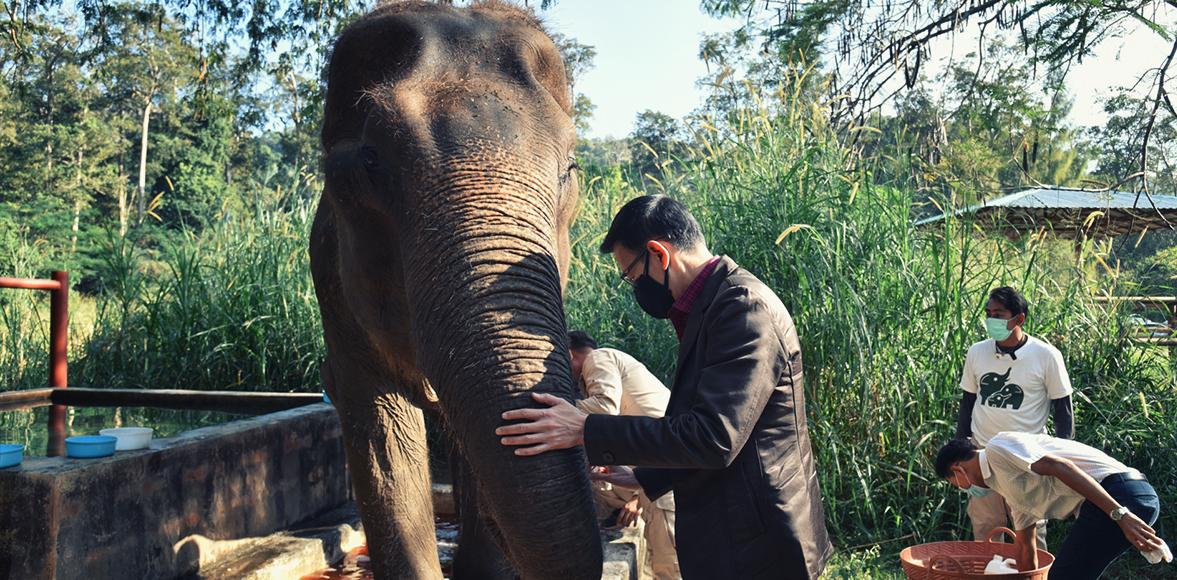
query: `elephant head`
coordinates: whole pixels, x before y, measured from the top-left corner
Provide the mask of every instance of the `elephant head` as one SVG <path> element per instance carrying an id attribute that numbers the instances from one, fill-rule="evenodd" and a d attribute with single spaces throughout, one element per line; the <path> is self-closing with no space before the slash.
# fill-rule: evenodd
<path id="1" fill-rule="evenodd" d="M 602 555 L 582 453 L 579 449 L 517 458 L 494 434 L 505 410 L 535 405 L 528 392 L 541 391 L 573 398 L 562 298 L 568 263 L 568 229 L 579 189 L 573 155 L 575 136 L 563 63 L 557 49 L 530 13 L 489 0 L 464 8 L 421 2 L 402 2 L 381 7 L 348 28 L 337 40 L 326 72 L 327 96 L 322 132 L 325 184 L 311 235 L 311 262 L 328 351 L 323 368 L 324 387 L 339 411 L 359 505 L 377 578 L 440 578 L 432 526 L 422 407 L 436 408 L 444 416 L 477 484 L 481 513 L 502 552 L 524 579 L 600 577 Z"/>

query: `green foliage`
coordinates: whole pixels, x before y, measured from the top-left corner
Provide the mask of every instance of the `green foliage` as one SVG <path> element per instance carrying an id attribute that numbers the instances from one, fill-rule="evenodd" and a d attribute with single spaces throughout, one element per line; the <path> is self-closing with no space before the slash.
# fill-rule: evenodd
<path id="1" fill-rule="evenodd" d="M 1092 152 L 1097 160 L 1096 179 L 1112 185 L 1128 180 L 1132 176 L 1145 172 L 1150 192 L 1171 195 L 1177 193 L 1177 166 L 1174 162 L 1177 157 L 1177 119 L 1171 115 L 1160 115 L 1153 117 L 1152 106 L 1154 102 L 1150 99 L 1135 98 L 1128 94 L 1119 94 L 1106 101 L 1103 107 L 1109 118 L 1103 127 L 1090 127 L 1088 132 L 1092 141 Z M 1152 121 L 1151 130 L 1147 133 L 1140 128 L 1148 126 Z M 1144 142 L 1146 134 L 1149 136 L 1147 149 Z M 1133 186 L 1141 182 L 1133 181 Z"/>
<path id="2" fill-rule="evenodd" d="M 906 577 L 893 554 L 881 550 L 877 545 L 861 551 L 837 551 L 828 563 L 822 578 L 828 580 L 904 580 Z"/>
<path id="3" fill-rule="evenodd" d="M 576 84 L 583 75 L 594 68 L 593 61 L 596 55 L 595 48 L 578 42 L 576 39 L 571 39 L 557 33 L 551 36 L 563 59 L 569 94 L 572 100 L 572 117 L 577 130 L 583 132 L 588 132 L 590 128 L 589 122 L 596 107 L 586 95 L 576 92 Z"/>
<path id="4" fill-rule="evenodd" d="M 280 392 L 317 390 L 322 346 L 321 329 L 305 246 L 314 207 L 309 202 L 277 198 L 244 213 L 228 212 L 199 233 L 187 232 L 166 236 L 157 250 L 146 251 L 128 239 L 109 235 L 101 278 L 106 282 L 106 293 L 99 300 L 94 330 L 71 368 L 72 383 L 79 386 L 122 388 L 166 388 L 276 391 Z"/>
<path id="5" fill-rule="evenodd" d="M 661 181 L 666 175 L 665 170 L 687 151 L 682 144 L 683 131 L 679 121 L 668 115 L 654 111 L 647 110 L 637 115 L 633 131 L 630 136 L 629 142 L 630 160 L 633 173 L 647 187 L 654 185 L 661 187 Z"/>
<path id="6" fill-rule="evenodd" d="M 0 390 L 12 390 L 45 387 L 48 382 L 49 335 L 48 330 L 48 296 L 45 292 L 0 288 Z M 47 278 L 50 273 L 39 270 L 46 257 L 45 252 L 50 249 L 44 244 L 30 244 L 26 233 L 16 228 L 5 227 L 4 218 L 0 217 L 0 267 L 7 277 L 28 278 Z"/>
<path id="7" fill-rule="evenodd" d="M 900 77 L 910 89 L 931 56 L 930 45 L 936 39 L 964 32 L 974 23 L 981 38 L 1016 30 L 1018 47 L 1049 73 L 1065 73 L 1071 64 L 1091 55 L 1093 48 L 1108 38 L 1121 35 L 1125 21 L 1142 24 L 1169 42 L 1173 40 L 1172 22 L 1166 22 L 1164 8 L 1173 6 L 1168 0 L 1137 0 L 1126 2 L 1091 2 L 1087 0 L 1049 0 L 1028 4 L 1014 0 L 963 0 L 949 1 L 906 0 L 879 4 L 866 0 L 815 0 L 801 3 L 792 0 L 702 0 L 701 7 L 712 15 L 743 16 L 747 23 L 740 33 L 759 38 L 766 52 L 810 55 L 819 52 L 829 55 L 833 94 L 844 98 L 830 113 L 836 119 L 860 119 L 894 95 Z M 1161 70 L 1168 68 L 1172 56 L 1152 55 Z M 1163 94 L 1166 89 L 1154 83 Z"/>
<path id="8" fill-rule="evenodd" d="M 586 168 L 594 165 L 604 167 L 623 164 L 631 161 L 631 155 L 627 140 L 608 137 L 605 138 L 578 139 L 576 151 L 576 156 L 579 165 Z"/>
<path id="9" fill-rule="evenodd" d="M 873 116 L 869 124 L 880 131 L 858 135 L 864 157 L 907 153 L 910 173 L 905 178 L 917 185 L 920 199 L 946 198 L 954 208 L 971 205 L 1041 183 L 1053 186 L 1079 186 L 1086 176 L 1087 148 L 1075 140 L 1075 132 L 1065 122 L 1073 104 L 1057 74 L 1043 94 L 1032 86 L 1032 66 L 1024 56 L 999 41 L 990 42 L 980 68 L 970 69 L 959 64 L 949 67 L 942 92 L 935 93 L 936 84 L 923 78 L 910 90 L 897 99 L 895 117 Z"/>

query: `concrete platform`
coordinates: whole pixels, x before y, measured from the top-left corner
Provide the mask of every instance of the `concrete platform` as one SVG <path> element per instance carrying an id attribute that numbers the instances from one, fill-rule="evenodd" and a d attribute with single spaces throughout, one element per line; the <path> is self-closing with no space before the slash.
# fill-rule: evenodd
<path id="1" fill-rule="evenodd" d="M 353 503 L 291 530 L 235 545 L 206 546 L 207 550 L 219 551 L 223 554 L 215 565 L 202 569 L 196 577 L 200 580 L 293 580 L 333 565 L 349 550 L 365 542 L 359 517 Z M 644 562 L 646 549 L 641 527 L 632 527 L 619 530 L 602 530 L 602 537 L 605 559 L 602 580 L 644 580 L 638 562 Z M 452 489 L 450 485 L 434 484 L 434 503 L 436 513 L 452 513 Z"/>
<path id="2" fill-rule="evenodd" d="M 153 440 L 149 449 L 118 452 L 109 457 L 92 459 L 26 457 L 20 465 L 0 470 L 0 579 L 87 580 L 126 578 L 168 580 L 187 577 L 239 546 L 242 538 L 263 537 L 336 509 L 351 500 L 351 487 L 345 466 L 341 429 L 334 407 L 321 403 L 192 431 L 170 438 Z"/>
<path id="3" fill-rule="evenodd" d="M 20 465 L 0 470 L 0 580 L 90 580 L 126 578 L 157 580 L 292 580 L 330 566 L 364 539 L 345 464 L 341 429 L 334 407 L 319 403 L 154 440 L 147 450 L 117 452 L 111 457 L 91 459 L 26 457 Z M 601 532 L 605 557 L 603 580 L 640 580 L 646 551 L 640 528 Z M 435 512 L 453 513 L 451 486 L 434 485 Z"/>

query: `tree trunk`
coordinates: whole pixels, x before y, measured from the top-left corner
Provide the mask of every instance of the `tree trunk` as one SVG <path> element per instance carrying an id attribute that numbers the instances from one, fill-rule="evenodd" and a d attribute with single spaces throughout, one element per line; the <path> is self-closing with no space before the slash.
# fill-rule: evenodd
<path id="1" fill-rule="evenodd" d="M 71 237 L 71 253 L 76 252 L 76 244 L 79 230 L 80 212 L 81 200 L 75 200 L 74 205 L 74 210 L 75 214 L 72 228 L 73 234 Z"/>
<path id="2" fill-rule="evenodd" d="M 146 102 L 144 109 L 142 131 L 140 160 L 138 186 L 138 217 L 137 226 L 141 226 L 146 209 L 145 198 L 145 181 L 149 119 L 152 106 L 150 102 Z"/>
<path id="3" fill-rule="evenodd" d="M 76 252 L 77 232 L 79 231 L 80 211 L 81 202 L 80 197 L 81 180 L 83 157 L 83 148 L 79 147 L 77 154 L 77 164 L 75 176 L 75 195 L 79 197 L 74 201 L 74 209 L 75 213 L 72 230 L 73 234 L 71 237 L 71 253 Z"/>
<path id="4" fill-rule="evenodd" d="M 120 152 L 118 159 L 118 192 L 117 192 L 119 216 L 119 231 L 120 237 L 125 237 L 127 227 L 128 215 L 128 206 L 126 196 L 126 180 L 127 176 L 124 172 L 124 160 L 123 153 Z"/>
<path id="5" fill-rule="evenodd" d="M 55 132 L 53 123 L 55 112 L 55 73 L 56 57 L 46 60 L 46 68 L 47 88 L 48 94 L 46 100 L 46 109 L 43 121 L 49 130 L 49 135 L 46 140 L 45 144 L 46 150 L 46 169 L 45 177 L 47 185 L 52 181 L 53 144 L 52 139 Z"/>

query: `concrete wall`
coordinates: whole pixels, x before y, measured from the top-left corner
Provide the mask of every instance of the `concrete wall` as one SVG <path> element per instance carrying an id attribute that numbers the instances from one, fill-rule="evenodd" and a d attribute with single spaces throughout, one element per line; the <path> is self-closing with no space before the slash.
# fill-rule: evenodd
<path id="1" fill-rule="evenodd" d="M 195 574 L 201 563 L 216 559 L 207 546 L 228 544 L 219 540 L 266 536 L 345 504 L 350 498 L 350 484 L 346 471 L 341 429 L 333 406 L 317 404 L 189 432 L 172 438 L 153 441 L 149 450 L 117 452 L 108 458 L 88 459 L 26 457 L 20 466 L 0 470 L 0 579 L 89 580 L 124 578 L 169 580 Z"/>

